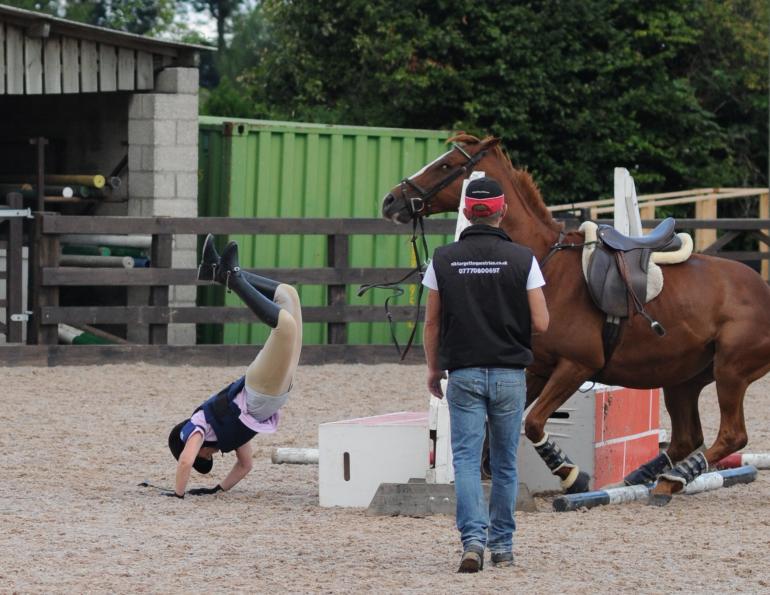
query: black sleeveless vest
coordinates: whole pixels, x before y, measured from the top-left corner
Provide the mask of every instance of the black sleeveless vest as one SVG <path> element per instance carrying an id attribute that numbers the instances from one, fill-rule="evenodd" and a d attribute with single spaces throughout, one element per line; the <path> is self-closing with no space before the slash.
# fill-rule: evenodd
<path id="1" fill-rule="evenodd" d="M 203 409 L 206 420 L 212 427 L 217 436 L 217 443 L 206 442 L 205 446 L 214 446 L 222 452 L 228 452 L 236 449 L 251 440 L 257 433 L 241 422 L 239 418 L 242 410 L 233 402 L 245 385 L 245 377 L 241 377 L 222 390 L 205 401 L 196 411 Z"/>
<path id="2" fill-rule="evenodd" d="M 522 368 L 532 363 L 531 340 L 531 319 L 526 286 L 534 255 L 529 248 L 516 244 L 500 229 L 485 225 L 473 225 L 463 231 L 458 241 L 435 249 L 432 263 L 436 274 L 441 301 L 441 322 L 439 348 L 439 365 L 446 370 L 471 367 L 499 367 Z"/>

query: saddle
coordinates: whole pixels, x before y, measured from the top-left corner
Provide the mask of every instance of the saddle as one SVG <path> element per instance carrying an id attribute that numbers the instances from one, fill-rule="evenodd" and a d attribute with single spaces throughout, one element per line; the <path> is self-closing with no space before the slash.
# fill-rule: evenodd
<path id="1" fill-rule="evenodd" d="M 585 233 L 586 243 L 583 254 L 583 268 L 590 295 L 598 308 L 609 316 L 621 319 L 631 316 L 636 311 L 649 320 L 653 329 L 661 336 L 666 331 L 648 316 L 642 306 L 658 296 L 663 286 L 663 275 L 658 263 L 671 264 L 685 261 L 692 253 L 692 240 L 688 234 L 675 234 L 675 219 L 668 218 L 663 221 L 649 234 L 641 237 L 628 237 L 608 225 L 597 225 L 592 222 L 585 222 L 579 229 Z"/>
<path id="2" fill-rule="evenodd" d="M 670 217 L 664 220 L 651 232 L 645 236 L 635 237 L 626 236 L 614 228 L 605 224 L 598 226 L 598 236 L 606 246 L 612 249 L 624 252 L 635 250 L 652 250 L 660 252 L 678 251 L 682 244 L 681 239 L 674 233 L 675 225 L 675 220 Z"/>

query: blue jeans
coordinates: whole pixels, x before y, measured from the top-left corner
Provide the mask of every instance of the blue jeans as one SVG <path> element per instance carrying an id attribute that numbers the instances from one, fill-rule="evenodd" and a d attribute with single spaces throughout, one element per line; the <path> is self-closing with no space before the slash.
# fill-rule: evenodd
<path id="1" fill-rule="evenodd" d="M 456 498 L 456 520 L 464 550 L 470 547 L 488 547 L 492 553 L 503 553 L 512 551 L 512 539 L 515 528 L 514 513 L 518 488 L 517 455 L 522 417 L 526 398 L 526 384 L 524 370 L 503 368 L 463 368 L 449 373 L 446 397 L 449 405 Z M 489 506 L 486 506 L 480 475 L 481 460 L 487 420 L 489 427 L 489 440 L 492 481 Z"/>

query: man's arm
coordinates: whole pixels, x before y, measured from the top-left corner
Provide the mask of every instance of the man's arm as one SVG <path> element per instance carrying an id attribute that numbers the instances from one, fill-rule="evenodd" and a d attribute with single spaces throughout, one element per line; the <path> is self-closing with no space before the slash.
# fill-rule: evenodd
<path id="1" fill-rule="evenodd" d="M 549 326 L 549 313 L 544 295 L 541 286 L 527 291 L 529 305 L 531 317 L 531 324 L 533 333 L 542 333 L 546 332 Z"/>
<path id="2" fill-rule="evenodd" d="M 219 484 L 223 491 L 227 491 L 233 487 L 247 475 L 252 470 L 252 447 L 250 441 L 235 450 L 236 458 L 236 462 L 226 477 Z"/>
<path id="3" fill-rule="evenodd" d="M 443 392 L 441 386 L 440 380 L 446 377 L 445 371 L 439 368 L 438 359 L 438 353 L 440 330 L 441 308 L 441 301 L 439 292 L 429 288 L 424 327 L 424 335 L 423 340 L 425 356 L 428 369 L 427 378 L 427 384 L 429 392 L 433 395 L 439 398 L 443 398 Z"/>

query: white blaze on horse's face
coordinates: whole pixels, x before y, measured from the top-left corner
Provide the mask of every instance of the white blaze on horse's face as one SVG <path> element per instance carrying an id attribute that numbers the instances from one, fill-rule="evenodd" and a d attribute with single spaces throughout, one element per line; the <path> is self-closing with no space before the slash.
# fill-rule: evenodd
<path id="1" fill-rule="evenodd" d="M 449 155 L 454 151 L 454 147 L 431 162 L 422 167 L 421 169 L 410 176 L 406 179 L 412 180 L 426 172 L 428 169 Z"/>
<path id="2" fill-rule="evenodd" d="M 411 215 L 407 216 L 404 215 L 404 210 L 408 211 L 407 203 L 408 199 L 407 195 L 403 195 L 399 198 L 404 203 L 402 208 L 395 208 L 396 197 L 392 193 L 388 193 L 382 200 L 381 207 L 381 211 L 386 218 L 391 220 L 396 223 L 403 223 L 407 220 L 411 219 Z M 421 168 L 421 169 L 405 179 L 410 181 L 422 175 L 433 166 L 444 159 L 455 150 L 452 148 Z"/>

